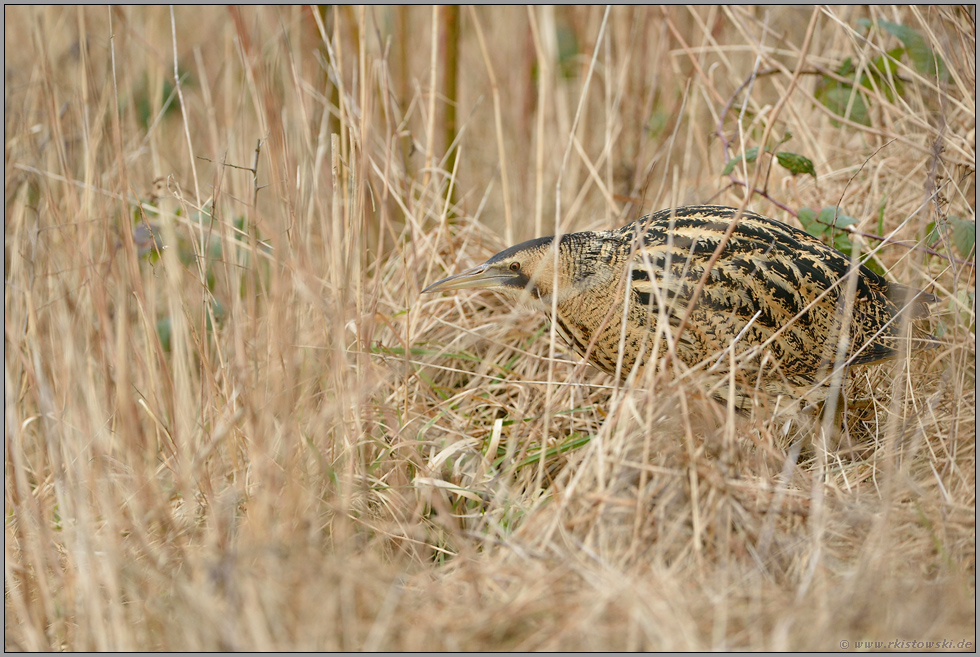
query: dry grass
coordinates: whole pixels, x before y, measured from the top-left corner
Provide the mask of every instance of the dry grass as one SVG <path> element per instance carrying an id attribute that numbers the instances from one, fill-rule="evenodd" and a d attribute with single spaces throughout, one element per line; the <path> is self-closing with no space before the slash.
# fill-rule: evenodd
<path id="1" fill-rule="evenodd" d="M 5 13 L 5 649 L 19 650 L 326 650 L 839 649 L 842 641 L 975 641 L 975 255 L 958 247 L 975 227 L 975 10 L 930 8 L 463 8 L 457 16 L 426 8 L 174 8 L 6 8 Z M 562 230 L 617 226 L 651 209 L 702 201 L 740 205 L 795 224 L 800 208 L 836 206 L 859 221 L 850 237 L 894 281 L 935 290 L 943 347 L 851 374 L 847 398 L 867 402 L 844 411 L 841 447 L 825 450 L 822 431 L 801 421 L 788 431 L 764 403 L 749 417 L 731 417 L 686 377 L 625 389 L 554 347 L 545 319 L 486 293 L 420 297 L 420 288 L 517 240 Z M 720 175 L 728 157 L 793 134 L 780 148 L 810 157 L 818 176 L 794 176 L 767 157 Z M 939 54 L 945 73 L 936 76 L 907 50 L 882 74 L 868 74 L 884 53 L 904 46 L 881 20 L 918 33 L 917 55 Z M 444 80 L 447 38 L 432 38 L 433 26 L 458 32 L 458 87 Z M 835 84 L 846 120 L 822 102 Z M 459 157 L 446 157 L 454 120 Z"/>

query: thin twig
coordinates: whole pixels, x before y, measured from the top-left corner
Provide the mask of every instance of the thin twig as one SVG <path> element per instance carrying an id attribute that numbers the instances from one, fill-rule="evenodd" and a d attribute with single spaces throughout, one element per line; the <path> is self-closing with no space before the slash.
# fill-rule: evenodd
<path id="1" fill-rule="evenodd" d="M 748 192 L 739 207 L 726 231 L 705 267 L 700 279 L 693 292 L 682 319 L 676 331 L 675 343 L 679 342 L 713 268 L 726 247 L 738 224 L 740 218 L 747 206 L 757 185 L 763 167 L 757 166 Z M 813 13 L 801 49 L 796 71 L 792 77 L 788 88 L 772 111 L 761 140 L 762 145 L 766 144 L 778 117 L 782 109 L 792 94 L 803 68 L 815 28 L 819 9 L 815 9 Z M 668 352 L 667 357 L 668 362 L 672 353 Z"/>

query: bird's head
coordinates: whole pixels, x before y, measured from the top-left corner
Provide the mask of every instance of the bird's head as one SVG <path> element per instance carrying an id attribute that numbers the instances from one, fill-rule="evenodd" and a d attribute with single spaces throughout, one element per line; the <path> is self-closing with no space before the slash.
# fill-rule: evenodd
<path id="1" fill-rule="evenodd" d="M 552 237 L 543 237 L 518 244 L 498 253 L 482 264 L 441 280 L 424 289 L 422 293 L 466 289 L 492 289 L 507 293 L 516 298 L 526 300 L 546 311 L 550 311 L 553 295 L 557 292 L 559 303 L 579 294 L 613 276 L 613 268 L 610 263 L 613 257 L 608 238 L 604 240 L 596 233 L 575 233 L 563 235 L 559 241 Z"/>

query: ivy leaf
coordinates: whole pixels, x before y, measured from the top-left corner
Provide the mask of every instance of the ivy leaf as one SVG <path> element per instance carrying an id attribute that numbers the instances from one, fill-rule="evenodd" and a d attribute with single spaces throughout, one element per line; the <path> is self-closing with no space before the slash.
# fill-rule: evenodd
<path id="1" fill-rule="evenodd" d="M 819 212 L 818 219 L 821 222 L 826 225 L 831 226 L 835 225 L 835 216 L 837 212 L 837 206 L 826 206 Z"/>
<path id="2" fill-rule="evenodd" d="M 805 231 L 815 237 L 819 237 L 829 228 L 817 221 L 817 212 L 811 208 L 806 207 L 799 209 L 798 217 Z"/>
<path id="3" fill-rule="evenodd" d="M 916 70 L 925 76 L 945 82 L 949 81 L 949 74 L 941 57 L 931 49 L 919 32 L 907 26 L 880 19 L 877 26 L 901 40 L 909 55 Z"/>
<path id="4" fill-rule="evenodd" d="M 822 209 L 818 217 L 820 221 L 835 228 L 844 228 L 858 223 L 857 219 L 854 218 L 841 212 L 837 206 L 828 206 Z"/>
<path id="5" fill-rule="evenodd" d="M 854 247 L 846 233 L 836 235 L 833 242 L 833 247 L 839 251 L 850 257 L 852 254 Z"/>
<path id="6" fill-rule="evenodd" d="M 822 103 L 836 115 L 847 118 L 856 123 L 867 126 L 871 125 L 868 109 L 860 93 L 855 92 L 852 86 L 843 84 L 833 80 L 825 79 L 826 84 L 817 96 Z M 850 111 L 848 114 L 848 106 L 850 102 Z M 852 94 L 855 98 L 851 101 Z"/>
<path id="7" fill-rule="evenodd" d="M 572 78 L 577 72 L 576 59 L 580 52 L 580 48 L 578 42 L 575 32 L 564 25 L 559 25 L 557 31 L 557 40 L 559 64 L 562 76 L 568 78 Z"/>
<path id="8" fill-rule="evenodd" d="M 793 175 L 808 174 L 817 179 L 812 161 L 804 156 L 795 153 L 787 152 L 780 152 L 776 154 L 777 162 L 784 168 L 790 171 Z"/>
<path id="9" fill-rule="evenodd" d="M 758 158 L 759 146 L 749 148 L 745 151 L 744 158 L 745 162 L 748 163 L 754 162 Z M 728 161 L 722 172 L 722 175 L 727 175 L 731 173 L 737 165 L 744 159 L 740 157 L 736 157 Z"/>
<path id="10" fill-rule="evenodd" d="M 883 267 L 873 258 L 867 256 L 862 263 L 863 266 L 882 276 L 886 273 Z"/>
<path id="11" fill-rule="evenodd" d="M 856 219 L 841 212 L 837 206 L 826 206 L 818 212 L 810 208 L 801 208 L 797 216 L 806 231 L 815 237 L 823 239 L 828 230 L 843 228 L 858 223 Z M 833 235 L 829 241 L 832 246 L 850 257 L 854 247 L 846 230 Z"/>
<path id="12" fill-rule="evenodd" d="M 925 242 L 931 246 L 935 246 L 943 241 L 943 236 L 947 235 L 955 248 L 966 258 L 972 257 L 975 247 L 975 240 L 976 226 L 973 221 L 955 216 L 951 216 L 944 222 L 930 222 L 926 228 Z"/>
<path id="13" fill-rule="evenodd" d="M 168 316 L 156 322 L 156 329 L 162 349 L 166 352 L 171 352 L 172 323 L 171 318 Z"/>
<path id="14" fill-rule="evenodd" d="M 862 86 L 872 91 L 876 89 L 882 91 L 889 102 L 894 102 L 896 91 L 899 96 L 904 96 L 904 85 L 898 74 L 898 61 L 905 48 L 896 48 L 872 60 L 867 75 L 863 75 L 860 82 Z"/>
<path id="15" fill-rule="evenodd" d="M 955 217 L 948 218 L 952 228 L 952 242 L 957 249 L 965 258 L 969 258 L 972 254 L 975 248 L 975 240 L 976 226 L 974 222 L 969 220 Z"/>

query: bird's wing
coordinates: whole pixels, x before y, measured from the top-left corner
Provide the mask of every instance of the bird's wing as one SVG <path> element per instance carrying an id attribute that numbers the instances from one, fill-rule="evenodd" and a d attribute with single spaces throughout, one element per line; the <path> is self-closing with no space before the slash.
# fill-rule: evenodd
<path id="1" fill-rule="evenodd" d="M 809 377 L 835 360 L 839 332 L 846 326 L 850 327 L 848 358 L 854 363 L 870 363 L 893 355 L 897 330 L 894 319 L 897 309 L 891 295 L 904 292 L 864 266 L 853 268 L 849 258 L 802 231 L 751 213 L 744 214 L 709 274 L 690 317 L 692 358 L 704 359 L 739 339 L 746 345 L 765 345 L 789 374 Z M 647 221 L 634 223 L 625 236 L 635 239 L 629 277 L 637 302 L 679 324 L 715 250 L 732 221 L 734 210 L 722 208 L 688 208 L 669 217 L 660 212 Z M 853 304 L 847 309 L 847 277 L 852 273 L 856 278 Z"/>

